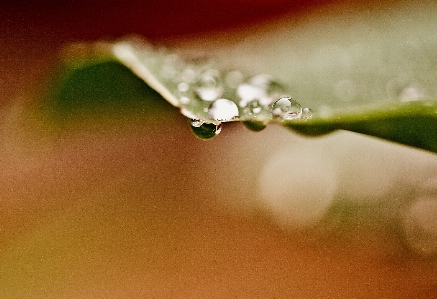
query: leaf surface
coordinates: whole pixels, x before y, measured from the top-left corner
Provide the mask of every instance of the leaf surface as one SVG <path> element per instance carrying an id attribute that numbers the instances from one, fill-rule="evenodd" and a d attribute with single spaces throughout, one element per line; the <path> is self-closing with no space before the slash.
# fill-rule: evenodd
<path id="1" fill-rule="evenodd" d="M 238 43 L 229 43 L 211 50 L 203 43 L 196 46 L 183 47 L 184 51 L 170 50 L 153 46 L 138 37 L 106 43 L 95 43 L 80 47 L 76 45 L 69 48 L 66 62 L 71 74 L 87 76 L 84 67 L 89 69 L 92 65 L 119 64 L 125 67 L 105 73 L 110 77 L 116 76 L 112 72 L 124 72 L 129 70 L 189 118 L 199 123 L 191 128 L 199 137 L 207 139 L 217 135 L 219 123 L 231 121 L 242 121 L 250 130 L 261 131 L 269 122 L 279 123 L 300 133 L 311 136 L 317 136 L 341 129 L 369 135 L 430 151 L 437 152 L 437 102 L 431 99 L 437 98 L 437 50 L 437 24 L 433 16 L 437 9 L 437 4 L 426 2 L 426 7 L 408 3 L 392 7 L 383 7 L 380 11 L 364 10 L 359 13 L 340 13 L 336 10 L 310 15 L 300 22 L 281 20 L 263 30 L 254 30 Z M 275 102 L 283 97 L 289 97 L 294 102 L 275 114 Z M 74 93 L 60 97 L 70 103 L 75 103 L 69 97 L 83 98 L 74 87 Z M 105 80 L 109 87 L 109 94 L 122 79 Z M 216 100 L 227 99 L 232 103 L 226 102 L 215 105 Z M 312 109 L 312 114 L 304 114 L 306 106 Z M 125 87 L 132 93 L 138 86 Z M 215 61 L 204 56 L 205 52 L 213 56 Z M 93 82 L 98 85 L 100 81 L 94 77 Z M 293 103 L 302 106 L 292 108 Z M 82 79 L 78 79 L 75 84 L 79 85 Z M 101 86 L 97 90 L 107 90 Z"/>

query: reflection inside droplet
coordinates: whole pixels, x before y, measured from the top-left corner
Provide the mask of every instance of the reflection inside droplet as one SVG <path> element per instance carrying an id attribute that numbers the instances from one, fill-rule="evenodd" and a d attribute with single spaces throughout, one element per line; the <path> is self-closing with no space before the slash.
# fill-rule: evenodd
<path id="1" fill-rule="evenodd" d="M 216 134 L 217 135 L 221 133 L 222 129 L 222 123 L 220 123 L 216 125 L 215 135 Z"/>
<path id="2" fill-rule="evenodd" d="M 213 120 L 222 121 L 228 121 L 236 119 L 239 117 L 239 111 L 237 105 L 233 102 L 227 99 L 218 99 L 211 104 L 208 110 L 208 117 Z"/>
<path id="3" fill-rule="evenodd" d="M 181 92 L 187 92 L 189 90 L 190 86 L 187 82 L 181 82 L 177 85 L 177 89 Z"/>
<path id="4" fill-rule="evenodd" d="M 307 107 L 306 107 L 302 109 L 302 119 L 307 120 L 312 118 L 313 117 L 313 113 L 311 109 Z"/>
<path id="5" fill-rule="evenodd" d="M 199 119 L 190 119 L 190 122 L 191 126 L 199 128 L 197 127 L 199 127 L 203 125 L 204 123 L 204 121 Z"/>
<path id="6" fill-rule="evenodd" d="M 175 92 L 175 94 L 181 104 L 185 105 L 190 103 L 191 102 L 190 98 L 188 94 L 190 87 L 190 85 L 186 82 L 180 82 L 177 86 L 177 88 Z"/>
<path id="7" fill-rule="evenodd" d="M 190 122 L 191 128 L 193 132 L 198 138 L 206 140 L 214 137 L 220 133 L 221 131 L 221 124 L 203 123 L 199 126 L 193 126 L 191 122 L 190 120 Z M 194 124 L 198 125 L 198 122 Z"/>
<path id="8" fill-rule="evenodd" d="M 417 85 L 410 85 L 402 90 L 400 97 L 401 101 L 407 102 L 408 101 L 415 101 L 425 97 L 425 92 Z"/>
<path id="9" fill-rule="evenodd" d="M 262 112 L 263 108 L 263 107 L 258 100 L 254 100 L 250 102 L 249 102 L 246 107 L 245 106 L 244 112 L 253 117 L 256 117 Z"/>
<path id="10" fill-rule="evenodd" d="M 195 91 L 201 100 L 208 101 L 213 101 L 220 97 L 223 92 L 223 88 L 221 82 L 220 76 L 220 72 L 214 69 L 210 69 L 202 73 L 196 83 Z"/>
<path id="11" fill-rule="evenodd" d="M 250 78 L 244 83 L 240 85 L 237 89 L 237 94 L 240 99 L 239 103 L 240 107 L 245 107 L 251 102 L 255 100 L 259 101 L 260 105 L 266 106 L 270 105 L 273 101 L 283 95 L 284 91 L 282 85 L 278 82 L 274 80 L 272 76 L 264 74 L 260 74 L 262 75 L 257 75 Z"/>
<path id="12" fill-rule="evenodd" d="M 290 97 L 282 97 L 273 104 L 272 111 L 272 115 L 277 118 L 279 118 L 283 120 L 288 120 L 297 119 L 301 118 L 302 114 L 302 108 L 300 104 L 295 100 L 294 100 Z"/>

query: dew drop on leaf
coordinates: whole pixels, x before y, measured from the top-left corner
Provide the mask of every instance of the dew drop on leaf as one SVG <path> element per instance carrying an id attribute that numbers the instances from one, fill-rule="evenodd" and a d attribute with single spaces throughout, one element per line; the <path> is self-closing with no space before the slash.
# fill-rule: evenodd
<path id="1" fill-rule="evenodd" d="M 302 109 L 302 119 L 307 120 L 312 118 L 313 117 L 313 113 L 311 109 L 307 107 L 306 107 Z"/>
<path id="2" fill-rule="evenodd" d="M 186 82 L 180 82 L 177 86 L 177 91 L 176 89 L 175 94 L 178 99 L 180 103 L 185 105 L 190 103 L 191 101 L 191 100 L 188 94 L 190 87 L 190 85 Z"/>
<path id="3" fill-rule="evenodd" d="M 300 104 L 295 100 L 290 97 L 282 97 L 273 104 L 272 109 L 272 113 L 273 117 L 282 119 L 283 120 L 287 120 L 300 119 L 302 116 L 302 108 Z"/>
<path id="4" fill-rule="evenodd" d="M 260 104 L 258 100 L 253 100 L 247 104 L 247 110 L 248 114 L 255 117 L 261 112 L 263 108 L 261 104 Z"/>
<path id="5" fill-rule="evenodd" d="M 180 103 L 184 105 L 189 104 L 191 102 L 190 98 L 184 95 L 181 95 L 179 98 Z"/>
<path id="6" fill-rule="evenodd" d="M 250 102 L 261 98 L 265 96 L 263 91 L 260 87 L 253 86 L 247 83 L 244 83 L 237 87 L 237 94 L 240 99 L 239 106 L 242 107 L 246 107 Z"/>
<path id="7" fill-rule="evenodd" d="M 239 116 L 239 111 L 237 105 L 233 102 L 227 99 L 218 99 L 211 104 L 208 110 L 208 117 L 213 120 L 220 121 L 230 121 L 238 118 Z"/>
<path id="8" fill-rule="evenodd" d="M 252 131 L 257 132 L 261 131 L 262 130 L 266 127 L 266 125 L 265 123 L 261 121 L 256 121 L 252 120 L 250 121 L 245 121 L 243 122 L 244 126 Z"/>
<path id="9" fill-rule="evenodd" d="M 187 92 L 189 90 L 190 86 L 187 82 L 180 82 L 177 86 L 178 91 L 183 92 Z"/>
<path id="10" fill-rule="evenodd" d="M 198 138 L 206 140 L 214 137 L 220 133 L 221 131 L 221 123 L 216 125 L 217 124 L 209 123 L 204 123 L 197 127 L 192 125 L 190 121 L 192 131 Z"/>
<path id="11" fill-rule="evenodd" d="M 219 98 L 223 93 L 223 88 L 220 77 L 220 72 L 215 69 L 210 69 L 203 72 L 199 77 L 196 83 L 195 91 L 197 95 L 201 100 L 206 101 L 213 101 Z"/>
<path id="12" fill-rule="evenodd" d="M 254 86 L 256 86 L 262 88 L 262 89 L 265 94 L 266 98 L 261 100 L 264 100 L 265 102 L 261 101 L 260 103 L 263 105 L 268 105 L 272 103 L 274 99 L 279 98 L 277 97 L 283 96 L 284 90 L 284 89 L 283 85 L 276 80 L 270 75 L 264 74 L 261 74 L 254 76 L 249 79 L 249 83 Z"/>
<path id="13" fill-rule="evenodd" d="M 220 134 L 220 133 L 222 130 L 222 123 L 220 123 L 216 125 L 215 135 L 216 133 L 216 135 Z"/>
<path id="14" fill-rule="evenodd" d="M 192 127 L 196 127 L 197 128 L 203 125 L 204 123 L 204 121 L 199 119 L 190 119 L 190 123 Z"/>
<path id="15" fill-rule="evenodd" d="M 237 94 L 240 99 L 240 107 L 246 107 L 246 105 L 252 101 L 257 100 L 262 105 L 268 106 L 276 99 L 283 95 L 284 91 L 282 85 L 278 82 L 274 80 L 272 76 L 264 74 L 260 74 L 252 77 L 242 84 L 237 88 Z"/>

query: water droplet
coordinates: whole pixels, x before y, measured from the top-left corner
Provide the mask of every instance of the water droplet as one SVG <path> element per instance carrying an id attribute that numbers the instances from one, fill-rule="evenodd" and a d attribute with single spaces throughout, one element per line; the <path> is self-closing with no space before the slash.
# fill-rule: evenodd
<path id="1" fill-rule="evenodd" d="M 246 107 L 249 102 L 259 99 L 265 96 L 263 89 L 249 84 L 245 83 L 238 86 L 237 91 L 237 95 L 240 99 L 239 106 L 242 107 Z"/>
<path id="2" fill-rule="evenodd" d="M 401 101 L 406 102 L 411 101 L 415 101 L 425 97 L 425 92 L 417 85 L 411 85 L 402 90 L 402 92 L 400 96 Z"/>
<path id="3" fill-rule="evenodd" d="M 180 82 L 177 86 L 177 91 L 176 89 L 175 94 L 178 99 L 180 103 L 185 105 L 189 103 L 190 103 L 191 100 L 188 95 L 188 92 L 190 88 L 190 86 L 188 83 L 184 82 Z"/>
<path id="4" fill-rule="evenodd" d="M 254 100 L 250 102 L 249 102 L 247 106 L 248 113 L 253 116 L 255 117 L 261 112 L 263 108 L 261 104 L 260 104 L 258 100 Z"/>
<path id="5" fill-rule="evenodd" d="M 198 128 L 199 127 L 203 125 L 204 123 L 204 121 L 199 119 L 190 119 L 190 122 L 191 126 Z"/>
<path id="6" fill-rule="evenodd" d="M 243 122 L 244 126 L 252 131 L 253 131 L 257 132 L 262 130 L 266 127 L 266 123 L 265 123 L 261 121 L 257 121 L 251 120 L 252 121 L 247 121 Z"/>
<path id="7" fill-rule="evenodd" d="M 216 135 L 220 134 L 220 133 L 222 130 L 222 123 L 220 123 L 216 125 L 215 135 L 216 133 Z"/>
<path id="8" fill-rule="evenodd" d="M 264 92 L 267 98 L 262 98 L 260 102 L 263 105 L 269 105 L 276 99 L 284 95 L 284 88 L 282 84 L 276 80 L 270 75 L 265 74 L 262 74 L 251 77 L 249 80 L 249 83 L 254 86 L 261 87 Z"/>
<path id="9" fill-rule="evenodd" d="M 177 89 L 181 92 L 187 92 L 189 90 L 190 86 L 187 82 L 181 82 L 177 85 Z"/>
<path id="10" fill-rule="evenodd" d="M 213 138 L 221 132 L 221 124 L 204 123 L 198 127 L 191 125 L 191 128 L 194 134 L 199 138 L 204 140 Z"/>
<path id="11" fill-rule="evenodd" d="M 199 98 L 205 101 L 213 101 L 219 98 L 223 94 L 223 89 L 220 78 L 220 72 L 214 69 L 210 69 L 202 73 L 196 83 L 195 91 Z"/>
<path id="12" fill-rule="evenodd" d="M 306 107 L 302 109 L 302 119 L 307 120 L 312 118 L 313 117 L 313 113 L 311 109 Z"/>
<path id="13" fill-rule="evenodd" d="M 184 105 L 189 104 L 191 100 L 186 96 L 180 96 L 179 99 L 180 103 Z"/>
<path id="14" fill-rule="evenodd" d="M 294 100 L 290 97 L 282 97 L 273 104 L 272 111 L 272 115 L 275 117 L 280 118 L 283 120 L 290 120 L 297 119 L 301 118 L 302 114 L 302 108 L 300 104 L 295 100 Z"/>
<path id="15" fill-rule="evenodd" d="M 223 121 L 228 121 L 236 119 L 239 117 L 239 111 L 237 105 L 233 102 L 227 99 L 218 99 L 211 104 L 208 110 L 208 117 L 212 119 L 212 120 Z"/>
<path id="16" fill-rule="evenodd" d="M 251 101 L 258 100 L 261 105 L 266 106 L 270 105 L 273 101 L 281 96 L 283 96 L 284 90 L 281 84 L 273 79 L 273 77 L 269 75 L 261 74 L 262 75 L 257 75 L 250 78 L 244 83 L 240 85 L 237 89 L 237 94 L 240 99 L 239 105 L 242 107 L 246 107 Z"/>

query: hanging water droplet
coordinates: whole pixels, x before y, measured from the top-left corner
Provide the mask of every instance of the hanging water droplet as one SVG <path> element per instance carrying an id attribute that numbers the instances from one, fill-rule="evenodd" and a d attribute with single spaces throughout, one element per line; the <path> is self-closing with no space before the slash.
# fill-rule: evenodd
<path id="1" fill-rule="evenodd" d="M 190 119 L 190 123 L 192 127 L 196 127 L 197 128 L 203 125 L 204 123 L 204 121 L 199 119 Z"/>
<path id="2" fill-rule="evenodd" d="M 307 120 L 312 118 L 313 117 L 313 113 L 311 109 L 307 107 L 306 107 L 302 109 L 302 119 Z"/>
<path id="3" fill-rule="evenodd" d="M 191 125 L 191 128 L 194 134 L 199 138 L 204 140 L 213 138 L 221 132 L 221 124 L 204 123 L 198 127 Z"/>
<path id="4" fill-rule="evenodd" d="M 220 133 L 222 130 L 222 123 L 220 123 L 216 125 L 215 135 L 216 133 L 216 135 L 220 134 Z"/>
<path id="5" fill-rule="evenodd" d="M 266 127 L 266 123 L 261 121 L 256 121 L 250 120 L 252 121 L 245 121 L 243 122 L 244 126 L 252 131 L 253 131 L 257 132 L 262 130 Z"/>
<path id="6" fill-rule="evenodd" d="M 302 114 L 302 108 L 300 104 L 295 100 L 294 100 L 290 97 L 282 97 L 273 104 L 272 111 L 272 115 L 277 118 L 281 118 L 283 120 L 290 120 L 297 119 L 301 118 Z"/>
<path id="7" fill-rule="evenodd" d="M 214 69 L 210 69 L 202 73 L 196 83 L 195 91 L 199 98 L 205 101 L 213 101 L 217 99 L 222 95 L 223 91 L 222 84 L 220 78 L 220 72 Z"/>
<path id="8" fill-rule="evenodd" d="M 228 121 L 236 119 L 239 117 L 239 111 L 237 105 L 233 102 L 227 99 L 218 99 L 211 104 L 208 110 L 208 117 L 213 120 L 222 121 Z"/>

